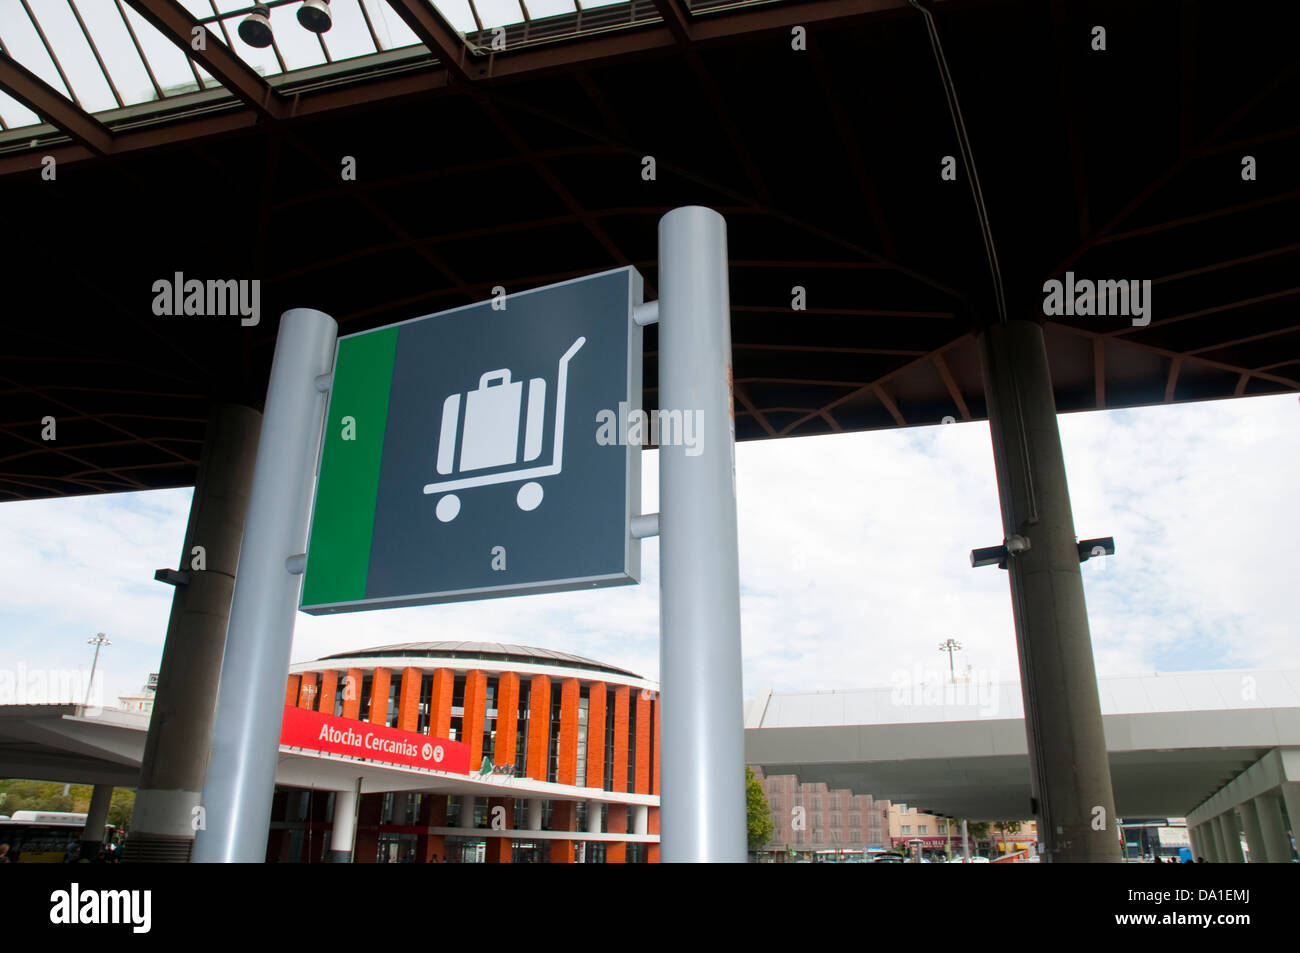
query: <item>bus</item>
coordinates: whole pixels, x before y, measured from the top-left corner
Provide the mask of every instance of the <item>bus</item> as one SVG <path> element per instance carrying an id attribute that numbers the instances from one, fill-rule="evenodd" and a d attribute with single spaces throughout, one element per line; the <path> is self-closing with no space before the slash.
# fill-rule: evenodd
<path id="1" fill-rule="evenodd" d="M 80 845 L 87 815 L 83 813 L 19 810 L 11 816 L 0 816 L 0 844 L 9 844 L 8 856 L 12 863 L 62 863 L 67 856 L 70 844 Z M 104 839 L 105 843 L 114 835 L 113 825 L 106 825 Z"/>

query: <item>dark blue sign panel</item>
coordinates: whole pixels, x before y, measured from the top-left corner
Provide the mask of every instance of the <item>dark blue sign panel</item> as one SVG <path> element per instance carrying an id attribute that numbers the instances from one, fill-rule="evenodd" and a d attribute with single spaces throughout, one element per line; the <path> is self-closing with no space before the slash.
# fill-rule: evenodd
<path id="1" fill-rule="evenodd" d="M 314 613 L 445 602 L 638 582 L 639 544 L 628 531 L 640 505 L 640 447 L 629 440 L 609 440 L 611 414 L 621 421 L 641 404 L 642 342 L 631 312 L 642 299 L 642 278 L 628 267 L 341 338 L 327 421 L 302 608 Z M 382 438 L 362 432 L 382 425 Z"/>

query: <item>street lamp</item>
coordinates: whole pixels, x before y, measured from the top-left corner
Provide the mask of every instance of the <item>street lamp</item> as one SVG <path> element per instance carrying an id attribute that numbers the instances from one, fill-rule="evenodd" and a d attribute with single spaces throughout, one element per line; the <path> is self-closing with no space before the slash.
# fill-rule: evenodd
<path id="1" fill-rule="evenodd" d="M 939 644 L 938 649 L 941 652 L 947 652 L 949 657 L 950 669 L 950 681 L 955 682 L 955 674 L 953 666 L 953 654 L 962 648 L 959 642 L 952 638 L 948 638 L 945 642 Z"/>
<path id="2" fill-rule="evenodd" d="M 95 653 L 89 680 L 88 681 L 85 699 L 83 703 L 83 707 L 89 707 L 89 700 L 95 674 L 99 654 L 102 647 L 113 644 L 107 638 L 104 633 L 100 632 L 94 637 L 87 640 L 87 644 L 91 644 L 95 645 Z"/>

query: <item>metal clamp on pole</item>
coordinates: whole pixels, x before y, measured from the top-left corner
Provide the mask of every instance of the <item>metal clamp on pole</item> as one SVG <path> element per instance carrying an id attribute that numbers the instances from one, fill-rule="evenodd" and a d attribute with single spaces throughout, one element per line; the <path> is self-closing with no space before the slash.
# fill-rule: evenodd
<path id="1" fill-rule="evenodd" d="M 633 517 L 630 522 L 630 535 L 635 539 L 643 539 L 658 536 L 660 531 L 659 524 L 659 514 L 645 514 Z"/>
<path id="2" fill-rule="evenodd" d="M 635 305 L 633 308 L 633 319 L 636 324 L 641 327 L 659 323 L 659 303 L 656 301 Z"/>

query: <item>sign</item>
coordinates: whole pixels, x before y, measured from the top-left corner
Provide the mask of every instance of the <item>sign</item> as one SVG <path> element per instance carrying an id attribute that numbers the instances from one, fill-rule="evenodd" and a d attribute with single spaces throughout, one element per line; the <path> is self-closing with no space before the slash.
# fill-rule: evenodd
<path id="1" fill-rule="evenodd" d="M 461 774 L 469 774 L 469 745 L 462 743 L 369 723 L 287 706 L 284 711 L 280 741 L 281 745 L 350 756 L 376 761 Z"/>
<path id="2" fill-rule="evenodd" d="M 1161 846 L 1170 847 L 1191 847 L 1189 831 L 1184 827 L 1172 827 L 1166 826 L 1157 828 L 1157 840 Z"/>
<path id="3" fill-rule="evenodd" d="M 312 614 L 426 604 L 634 583 L 640 578 L 639 542 L 629 535 L 630 518 L 640 513 L 640 442 L 627 439 L 624 424 L 611 441 L 608 420 L 639 414 L 642 373 L 641 330 L 631 315 L 642 299 L 642 276 L 630 267 L 528 291 L 338 339 L 300 608 Z"/>

